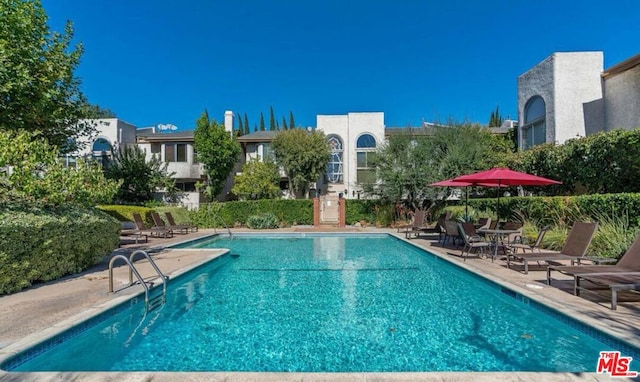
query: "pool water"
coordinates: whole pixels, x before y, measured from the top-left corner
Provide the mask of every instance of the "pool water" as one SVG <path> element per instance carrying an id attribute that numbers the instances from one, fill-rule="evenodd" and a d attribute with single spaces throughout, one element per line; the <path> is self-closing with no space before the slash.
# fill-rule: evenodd
<path id="1" fill-rule="evenodd" d="M 543 312 L 522 298 L 428 253 L 391 236 L 324 236 L 218 238 L 197 243 L 196 248 L 231 248 L 230 254 L 169 283 L 167 304 L 145 315 L 142 303 L 121 312 L 44 353 L 16 366 L 12 371 L 280 371 L 295 372 L 470 371 L 533 371 L 594 372 L 600 351 L 619 350 Z M 630 370 L 640 370 L 635 359 Z"/>

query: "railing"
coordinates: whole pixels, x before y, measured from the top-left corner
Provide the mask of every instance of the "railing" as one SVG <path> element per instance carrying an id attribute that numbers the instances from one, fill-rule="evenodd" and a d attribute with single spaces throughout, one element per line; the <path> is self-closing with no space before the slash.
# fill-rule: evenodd
<path id="1" fill-rule="evenodd" d="M 162 281 L 163 290 L 160 301 L 154 298 L 154 303 L 152 309 L 165 303 L 166 299 L 166 280 L 169 278 L 163 274 L 148 254 L 148 253 L 142 250 L 137 250 L 132 253 L 128 259 L 123 255 L 116 255 L 110 260 L 109 267 L 109 293 L 114 293 L 113 278 L 113 266 L 116 260 L 121 259 L 129 266 L 129 286 L 133 285 L 133 275 L 135 274 L 136 277 L 145 290 L 145 312 L 150 311 L 149 296 L 149 287 L 133 264 L 134 258 L 137 254 L 143 254 L 148 260 Z"/>

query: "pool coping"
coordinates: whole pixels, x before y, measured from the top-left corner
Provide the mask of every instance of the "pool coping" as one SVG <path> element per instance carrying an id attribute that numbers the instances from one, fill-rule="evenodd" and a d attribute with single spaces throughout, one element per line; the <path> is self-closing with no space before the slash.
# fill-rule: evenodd
<path id="1" fill-rule="evenodd" d="M 325 381 L 329 380 L 342 381 L 446 381 L 467 380 L 490 381 L 500 380 L 505 381 L 568 381 L 579 380 L 608 381 L 612 379 L 608 375 L 595 373 L 513 372 L 408 372 L 380 373 L 376 372 L 338 373 L 276 372 L 8 372 L 0 369 L 0 381 L 20 379 L 34 381 L 58 379 L 62 380 L 81 379 L 88 379 L 100 381 L 176 380 L 194 380 L 257 381 Z M 139 290 L 99 304 L 66 319 L 46 329 L 29 335 L 0 350 L 0 363 L 21 352 L 96 316 L 116 306 L 143 294 L 144 290 L 138 285 Z M 586 325 L 591 326 L 636 347 L 640 347 L 633 343 L 640 343 L 635 337 L 633 342 L 620 337 L 619 333 L 611 332 L 589 320 L 584 321 L 575 317 L 576 312 L 567 308 L 555 301 L 508 281 L 495 277 L 469 265 L 454 261 L 446 254 L 439 251 L 435 248 L 426 248 L 390 231 L 372 233 L 372 235 L 389 235 L 414 246 L 463 269 L 522 295 L 576 319 Z M 169 273 L 170 278 L 175 278 L 230 251 L 227 249 Z M 363 232 L 330 232 L 322 235 L 348 234 L 363 235 Z M 175 250 L 211 252 L 216 250 L 190 249 L 179 248 Z M 159 245 L 154 247 L 172 251 L 172 246 Z M 243 235 L 261 235 L 257 233 L 243 233 Z"/>

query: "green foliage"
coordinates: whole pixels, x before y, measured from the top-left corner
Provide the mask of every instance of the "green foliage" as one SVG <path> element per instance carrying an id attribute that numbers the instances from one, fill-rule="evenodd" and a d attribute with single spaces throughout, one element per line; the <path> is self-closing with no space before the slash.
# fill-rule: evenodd
<path id="1" fill-rule="evenodd" d="M 92 266 L 118 246 L 120 225 L 117 220 L 95 209 L 69 205 L 44 208 L 40 208 L 26 204 L 0 205 L 0 240 L 3 244 L 0 248 L 0 294 L 16 292 L 37 282 L 44 282 L 56 279 L 66 275 L 80 272 Z"/>
<path id="2" fill-rule="evenodd" d="M 85 99 L 80 90 L 80 81 L 73 73 L 79 63 L 83 50 L 81 45 L 77 45 L 72 49 L 73 30 L 71 22 L 67 23 L 64 33 L 52 32 L 47 25 L 47 17 L 40 0 L 0 0 L 0 129 L 13 131 L 22 130 L 36 132 L 50 144 L 56 146 L 62 151 L 72 152 L 77 138 L 88 137 L 95 131 L 95 127 L 88 123 L 79 123 L 86 105 Z"/>
<path id="3" fill-rule="evenodd" d="M 175 189 L 175 181 L 172 174 L 167 174 L 167 164 L 162 162 L 158 156 L 152 155 L 150 160 L 147 161 L 145 152 L 137 146 L 127 146 L 112 153 L 112 160 L 104 170 L 105 177 L 109 179 L 118 180 L 122 181 L 116 196 L 116 202 L 121 203 L 141 203 L 153 199 L 153 192 L 158 188 L 163 188 L 170 191 Z"/>
<path id="4" fill-rule="evenodd" d="M 589 254 L 595 256 L 614 258 L 620 258 L 631 245 L 640 232 L 640 227 L 636 226 L 632 227 L 627 212 L 616 213 L 614 210 L 613 213 L 604 213 L 600 211 L 592 212 L 596 217 L 598 224 L 598 230 L 591 243 L 589 249 Z"/>
<path id="5" fill-rule="evenodd" d="M 106 108 L 102 108 L 102 107 L 98 105 L 86 104 L 83 108 L 82 114 L 82 118 L 91 119 L 115 118 L 117 117 L 116 113 L 111 110 Z"/>
<path id="6" fill-rule="evenodd" d="M 113 217 L 121 222 L 134 222 L 133 213 L 139 213 L 143 217 L 144 223 L 148 226 L 153 226 L 153 221 L 151 213 L 157 209 L 153 209 L 141 206 L 125 205 L 100 205 L 96 207 L 96 208 Z"/>
<path id="7" fill-rule="evenodd" d="M 381 202 L 371 199 L 347 199 L 345 202 L 345 220 L 347 225 L 352 225 L 359 222 L 366 222 L 370 223 L 376 221 L 375 207 Z"/>
<path id="8" fill-rule="evenodd" d="M 488 126 L 491 127 L 500 127 L 504 121 L 504 119 L 500 113 L 499 108 L 497 105 L 495 111 L 492 111 L 490 117 Z"/>
<path id="9" fill-rule="evenodd" d="M 273 163 L 268 161 L 264 162 L 255 159 L 244 164 L 241 174 L 235 177 L 232 192 L 242 198 L 247 199 L 273 199 L 279 197 L 280 193 L 279 183 L 280 177 L 278 167 Z"/>
<path id="10" fill-rule="evenodd" d="M 197 160 L 204 164 L 209 184 L 204 192 L 211 201 L 222 191 L 227 178 L 233 169 L 240 154 L 241 149 L 238 143 L 229 133 L 225 131 L 224 126 L 215 122 L 210 120 L 206 111 L 197 119 L 194 135 L 194 147 L 197 153 Z"/>
<path id="11" fill-rule="evenodd" d="M 308 194 L 309 188 L 309 183 L 314 182 L 324 173 L 330 154 L 329 147 L 322 132 L 316 131 L 308 131 L 301 129 L 294 129 L 278 132 L 272 144 L 277 163 L 282 167 L 288 176 L 290 187 L 296 194 Z"/>
<path id="12" fill-rule="evenodd" d="M 274 229 L 279 228 L 279 222 L 277 217 L 272 213 L 261 213 L 263 214 L 249 216 L 246 223 L 247 227 L 253 229 Z"/>
<path id="13" fill-rule="evenodd" d="M 290 110 L 289 121 L 289 130 L 297 128 L 296 127 L 293 112 L 291 111 Z"/>
<path id="14" fill-rule="evenodd" d="M 617 130 L 595 134 L 587 137 L 569 140 L 560 146 L 550 145 L 541 145 L 521 152 L 511 160 L 509 164 L 512 168 L 545 177 L 561 180 L 564 184 L 548 187 L 527 188 L 527 190 L 540 194 L 553 195 L 561 194 L 566 195 L 602 193 L 613 193 L 636 192 L 640 191 L 640 178 L 636 175 L 640 173 L 640 158 L 637 154 L 640 150 L 640 129 L 633 130 Z"/>
<path id="15" fill-rule="evenodd" d="M 270 119 L 269 130 L 271 131 L 275 131 L 276 129 L 276 124 L 275 117 L 272 105 L 270 108 Z"/>
<path id="16" fill-rule="evenodd" d="M 415 131 L 408 129 L 403 133 L 391 136 L 389 140 L 378 149 L 374 159 L 377 177 L 382 183 L 366 189 L 367 192 L 389 202 L 397 202 L 404 200 L 415 209 L 435 205 L 438 199 L 443 200 L 448 196 L 447 189 L 432 187 L 431 183 L 469 173 L 490 168 L 504 163 L 510 152 L 507 142 L 503 138 L 494 136 L 487 130 L 474 125 L 450 123 L 450 126 L 441 126 Z"/>
<path id="17" fill-rule="evenodd" d="M 74 203 L 88 206 L 111 201 L 119 186 L 118 182 L 107 180 L 103 175 L 101 167 L 97 164 L 79 159 L 75 168 L 65 168 L 61 162 L 57 160 L 57 150 L 45 141 L 32 133 L 23 132 L 0 131 L 0 178 L 0 196 L 9 194 L 16 198 L 56 205 L 67 203 Z"/>
<path id="18" fill-rule="evenodd" d="M 313 223 L 313 201 L 309 199 L 302 200 L 272 199 L 264 199 L 266 200 L 248 201 L 236 201 L 221 203 L 211 203 L 201 205 L 199 209 L 195 211 L 190 211 L 190 218 L 191 222 L 201 228 L 223 227 L 223 224 L 229 227 L 240 226 L 246 225 L 249 216 L 264 213 L 273 213 L 277 218 L 281 226 L 296 225 L 309 225 Z"/>
<path id="19" fill-rule="evenodd" d="M 260 126 L 259 124 L 260 131 L 265 131 L 265 125 L 263 113 L 261 111 L 260 116 Z"/>

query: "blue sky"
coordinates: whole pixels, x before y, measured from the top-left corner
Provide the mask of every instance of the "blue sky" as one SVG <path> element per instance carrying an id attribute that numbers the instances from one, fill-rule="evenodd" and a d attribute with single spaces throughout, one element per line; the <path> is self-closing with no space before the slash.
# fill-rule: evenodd
<path id="1" fill-rule="evenodd" d="M 422 121 L 467 121 L 487 123 L 491 112 L 499 105 L 502 116 L 517 119 L 517 77 L 556 51 L 604 51 L 605 69 L 639 53 L 640 0 L 591 1 L 547 0 L 450 0 L 446 1 L 406 0 L 182 0 L 42 0 L 52 29 L 61 31 L 67 19 L 73 21 L 76 41 L 84 44 L 85 52 L 77 72 L 82 81 L 82 89 L 90 102 L 115 111 L 118 117 L 139 127 L 170 123 L 182 130 L 193 129 L 197 118 L 206 108 L 210 116 L 222 122 L 225 109 L 248 117 L 251 125 L 258 124 L 261 111 L 268 128 L 271 105 L 278 120 L 292 111 L 298 126 L 315 126 L 317 114 L 343 114 L 361 111 L 383 111 L 387 127 L 417 126 Z"/>

